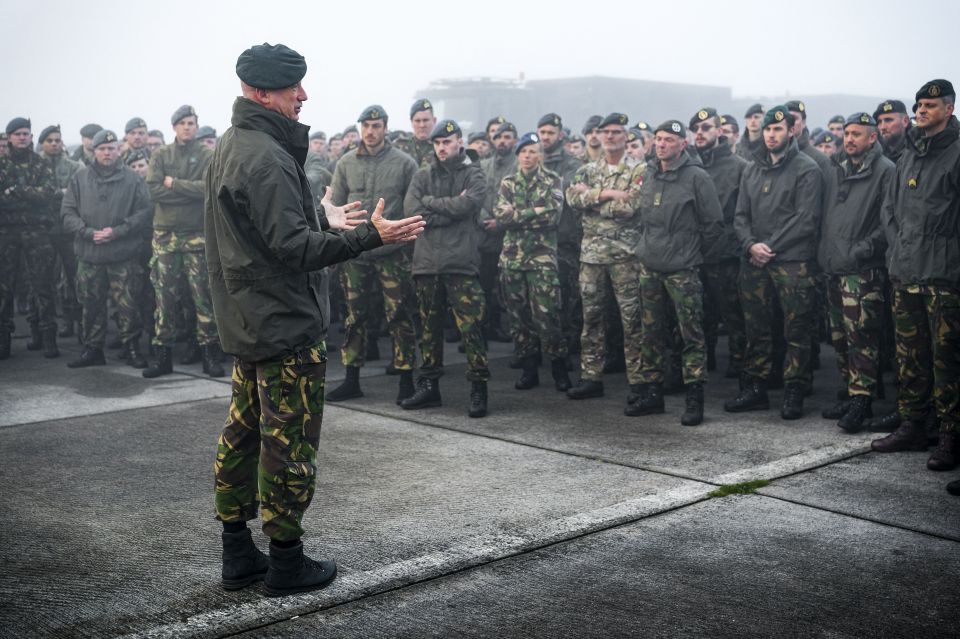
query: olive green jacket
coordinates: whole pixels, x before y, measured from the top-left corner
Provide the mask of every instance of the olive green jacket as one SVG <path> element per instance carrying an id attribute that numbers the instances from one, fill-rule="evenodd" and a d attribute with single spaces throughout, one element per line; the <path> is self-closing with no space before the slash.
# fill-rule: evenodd
<path id="1" fill-rule="evenodd" d="M 203 175 L 213 156 L 213 151 L 197 141 L 193 140 L 181 145 L 176 142 L 157 149 L 151 157 L 147 178 L 151 198 L 155 205 L 154 228 L 159 230 L 188 231 L 203 232 L 204 194 Z M 165 187 L 163 183 L 166 176 L 174 178 L 172 188 Z"/>

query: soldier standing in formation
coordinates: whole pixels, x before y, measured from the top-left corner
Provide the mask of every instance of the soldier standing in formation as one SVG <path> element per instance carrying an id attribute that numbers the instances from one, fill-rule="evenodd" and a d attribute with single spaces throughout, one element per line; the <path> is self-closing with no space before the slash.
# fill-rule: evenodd
<path id="1" fill-rule="evenodd" d="M 754 161 L 755 156 L 758 152 L 761 154 L 765 153 L 764 138 L 762 129 L 762 125 L 764 113 L 763 107 L 758 103 L 750 106 L 745 113 L 744 117 L 745 121 L 746 136 L 742 136 L 737 146 L 736 151 L 737 155 L 748 161 Z"/>
<path id="2" fill-rule="evenodd" d="M 486 197 L 480 220 L 481 233 L 479 242 L 480 260 L 479 275 L 485 298 L 485 311 L 483 323 L 484 338 L 490 341 L 509 342 L 511 337 L 503 332 L 501 325 L 502 305 L 499 294 L 499 263 L 503 242 L 503 231 L 494 215 L 493 211 L 497 203 L 500 185 L 504 177 L 516 172 L 517 160 L 514 152 L 517 141 L 517 131 L 515 125 L 499 117 L 495 119 L 501 121 L 493 135 L 494 153 L 480 164 L 486 176 Z"/>
<path id="3" fill-rule="evenodd" d="M 436 124 L 436 117 L 434 116 L 432 104 L 426 99 L 419 99 L 413 103 L 410 109 L 410 121 L 412 129 L 412 138 L 397 142 L 397 148 L 411 156 L 416 162 L 418 167 L 425 167 L 434 158 L 434 148 L 430 136 Z"/>

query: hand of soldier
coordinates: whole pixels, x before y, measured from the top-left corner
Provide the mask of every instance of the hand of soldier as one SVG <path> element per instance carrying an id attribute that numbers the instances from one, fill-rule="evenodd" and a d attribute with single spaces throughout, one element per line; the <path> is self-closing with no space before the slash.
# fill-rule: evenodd
<path id="1" fill-rule="evenodd" d="M 385 203 L 381 197 L 370 220 L 376 228 L 384 245 L 409 241 L 413 240 L 422 233 L 425 226 L 422 216 L 414 216 L 394 221 L 386 219 L 382 215 Z"/>
<path id="2" fill-rule="evenodd" d="M 572 188 L 581 193 L 585 192 L 590 189 L 589 188 L 585 183 L 579 183 L 572 185 Z"/>
<path id="3" fill-rule="evenodd" d="M 761 267 L 765 265 L 776 255 L 767 244 L 758 242 L 751 245 L 749 250 L 751 257 L 751 263 Z"/>
<path id="4" fill-rule="evenodd" d="M 93 240 L 95 244 L 104 244 L 109 242 L 114 239 L 113 235 L 113 231 L 112 227 L 107 227 L 98 231 L 94 231 Z"/>
<path id="5" fill-rule="evenodd" d="M 165 176 L 163 183 L 164 187 L 169 188 L 167 189 L 172 189 L 174 178 L 170 176 Z"/>
<path id="6" fill-rule="evenodd" d="M 489 219 L 487 220 L 483 220 L 483 224 L 484 230 L 489 231 L 494 231 L 498 230 L 499 226 L 497 220 L 493 219 Z"/>
<path id="7" fill-rule="evenodd" d="M 623 190 L 611 189 L 605 189 L 601 191 L 599 198 L 601 202 L 612 200 L 625 200 L 629 197 L 629 193 Z"/>
<path id="8" fill-rule="evenodd" d="M 367 210 L 358 210 L 362 203 L 359 201 L 349 203 L 341 207 L 335 206 L 332 202 L 332 187 L 326 187 L 324 196 L 321 202 L 327 220 L 331 228 L 337 230 L 348 230 L 364 223 L 367 214 Z"/>

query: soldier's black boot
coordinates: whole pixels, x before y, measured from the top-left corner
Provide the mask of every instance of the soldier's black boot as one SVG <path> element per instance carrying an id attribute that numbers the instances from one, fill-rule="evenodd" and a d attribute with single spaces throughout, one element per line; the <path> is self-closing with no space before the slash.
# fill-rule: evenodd
<path id="1" fill-rule="evenodd" d="M 473 381 L 471 385 L 470 398 L 470 402 L 468 412 L 469 417 L 474 418 L 484 417 L 487 413 L 487 403 L 488 399 L 487 384 L 485 381 Z"/>
<path id="2" fill-rule="evenodd" d="M 49 359 L 58 358 L 60 354 L 57 343 L 57 328 L 55 326 L 42 330 L 42 335 L 43 357 Z"/>
<path id="3" fill-rule="evenodd" d="M 833 406 L 822 411 L 822 417 L 826 419 L 839 419 L 843 417 L 851 406 L 851 399 L 846 390 L 838 391 L 837 396 L 838 402 Z"/>
<path id="4" fill-rule="evenodd" d="M 628 402 L 624 410 L 624 414 L 628 416 L 637 416 L 653 414 L 662 414 L 665 410 L 663 384 L 656 382 L 642 385 L 639 397 L 631 403 L 628 396 Z"/>
<path id="5" fill-rule="evenodd" d="M 72 368 L 80 368 L 99 365 L 101 366 L 106 364 L 104 353 L 101 349 L 85 346 L 79 358 L 71 361 L 67 363 L 67 367 Z"/>
<path id="6" fill-rule="evenodd" d="M 806 389 L 804 384 L 791 383 L 787 385 L 785 389 L 781 407 L 781 417 L 786 420 L 794 420 L 803 417 L 803 401 Z"/>
<path id="7" fill-rule="evenodd" d="M 4 360 L 9 358 L 11 353 L 11 334 L 4 332 L 0 334 L 0 360 Z"/>
<path id="8" fill-rule="evenodd" d="M 627 400 L 627 404 L 632 404 L 639 400 L 646 391 L 647 384 L 629 384 L 629 392 Z"/>
<path id="9" fill-rule="evenodd" d="M 41 349 L 43 344 L 43 339 L 38 323 L 31 323 L 29 327 L 30 331 L 30 337 L 26 344 L 27 351 L 36 351 Z"/>
<path id="10" fill-rule="evenodd" d="M 952 470 L 960 464 L 960 442 L 957 432 L 953 431 L 946 431 L 941 427 L 937 447 L 928 459 L 927 464 L 928 469 L 935 471 L 945 471 Z"/>
<path id="11" fill-rule="evenodd" d="M 909 420 L 901 422 L 898 428 L 887 436 L 871 442 L 871 450 L 883 453 L 906 451 L 923 451 L 927 449 L 926 426 L 924 420 Z"/>
<path id="12" fill-rule="evenodd" d="M 365 361 L 375 361 L 381 359 L 378 341 L 375 335 L 368 333 L 365 350 Z"/>
<path id="13" fill-rule="evenodd" d="M 555 385 L 555 389 L 560 392 L 565 392 L 571 388 L 571 384 L 567 368 L 566 358 L 552 359 L 551 366 L 551 371 Z"/>
<path id="14" fill-rule="evenodd" d="M 413 381 L 413 374 L 411 370 L 400 370 L 399 373 L 400 377 L 398 387 L 398 394 L 396 400 L 396 405 L 401 405 L 404 400 L 414 395 L 415 389 Z"/>
<path id="15" fill-rule="evenodd" d="M 960 480 L 956 480 L 947 484 L 946 489 L 949 494 L 954 495 L 960 496 Z"/>
<path id="16" fill-rule="evenodd" d="M 275 542 L 270 542 L 268 568 L 264 577 L 265 593 L 269 596 L 280 596 L 320 589 L 326 586 L 335 578 L 337 570 L 336 563 L 331 560 L 316 561 L 304 555 L 302 542 L 297 541 L 295 545 L 287 548 L 282 547 Z"/>
<path id="17" fill-rule="evenodd" d="M 765 384 L 764 380 L 744 375 L 741 381 L 741 386 L 739 394 L 733 399 L 724 403 L 724 409 L 728 412 L 743 412 L 755 410 L 768 410 L 770 406 Z"/>
<path id="18" fill-rule="evenodd" d="M 566 393 L 569 399 L 579 400 L 583 399 L 603 397 L 604 393 L 603 381 L 594 381 L 581 379 L 576 386 L 571 387 Z"/>
<path id="19" fill-rule="evenodd" d="M 840 428 L 849 433 L 856 433 L 862 430 L 865 421 L 872 416 L 872 398 L 867 395 L 855 395 L 850 402 L 848 410 L 842 415 L 837 424 Z"/>
<path id="20" fill-rule="evenodd" d="M 203 360 L 203 354 L 201 348 L 196 340 L 191 338 L 187 342 L 186 347 L 179 360 L 178 361 L 180 365 L 190 365 L 202 362 Z"/>
<path id="21" fill-rule="evenodd" d="M 685 406 L 685 411 L 681 417 L 681 424 L 687 426 L 694 426 L 699 425 L 703 422 L 704 400 L 704 387 L 702 383 L 694 383 L 687 385 L 687 390 Z"/>
<path id="22" fill-rule="evenodd" d="M 155 349 L 156 354 L 155 359 L 142 373 L 142 377 L 150 379 L 173 373 L 172 361 L 173 353 L 173 348 L 169 346 L 160 346 Z"/>
<path id="23" fill-rule="evenodd" d="M 531 389 L 539 385 L 539 379 L 538 368 L 533 357 L 527 357 L 523 363 L 521 375 L 515 383 L 515 389 L 520 390 L 526 390 Z"/>
<path id="24" fill-rule="evenodd" d="M 226 375 L 223 365 L 221 364 L 219 343 L 214 342 L 201 347 L 202 363 L 202 369 L 204 373 L 211 377 L 222 377 Z"/>
<path id="25" fill-rule="evenodd" d="M 255 546 L 249 529 L 245 528 L 239 532 L 222 532 L 223 549 L 222 554 L 222 587 L 226 590 L 238 590 L 263 579 L 268 569 L 268 558 Z"/>
<path id="26" fill-rule="evenodd" d="M 901 425 L 901 419 L 899 411 L 895 410 L 891 412 L 872 419 L 866 420 L 865 424 L 866 428 L 872 432 L 891 432 Z"/>
<path id="27" fill-rule="evenodd" d="M 125 362 L 130 366 L 137 369 L 145 369 L 148 365 L 147 361 L 139 350 L 139 345 L 137 340 L 132 340 L 125 345 L 124 351 L 126 354 Z"/>
<path id="28" fill-rule="evenodd" d="M 364 396 L 359 384 L 359 367 L 353 366 L 345 366 L 346 378 L 338 387 L 326 394 L 326 401 L 335 402 L 343 401 Z"/>
<path id="29" fill-rule="evenodd" d="M 417 386 L 415 391 L 412 395 L 401 402 L 401 407 L 408 410 L 421 408 L 438 407 L 442 405 L 442 401 L 439 389 L 439 380 L 421 377 L 417 381 Z"/>

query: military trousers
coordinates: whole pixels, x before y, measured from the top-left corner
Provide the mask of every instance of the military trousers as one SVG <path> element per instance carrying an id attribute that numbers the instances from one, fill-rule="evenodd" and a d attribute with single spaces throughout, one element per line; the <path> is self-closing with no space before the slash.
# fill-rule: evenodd
<path id="1" fill-rule="evenodd" d="M 55 255 L 48 232 L 43 230 L 0 227 L 0 333 L 11 334 L 14 330 L 14 300 L 18 282 L 22 288 L 25 282 L 29 300 L 35 310 L 37 322 L 41 330 L 56 328 L 54 271 Z"/>
<path id="2" fill-rule="evenodd" d="M 902 286 L 894 283 L 894 303 L 896 352 L 900 383 L 898 397 L 898 409 L 904 420 L 925 420 L 932 406 L 944 430 L 955 431 L 960 423 L 960 288 L 946 286 L 924 285 Z"/>
<path id="3" fill-rule="evenodd" d="M 717 340 L 716 332 L 718 320 L 722 320 L 727 330 L 730 367 L 737 372 L 741 371 L 746 348 L 746 339 L 743 314 L 740 301 L 739 282 L 740 263 L 736 260 L 728 260 L 717 264 L 703 265 L 700 270 L 704 287 L 704 324 L 705 336 L 709 345 L 715 345 Z"/>
<path id="4" fill-rule="evenodd" d="M 228 416 L 218 441 L 215 464 L 215 507 L 217 519 L 225 523 L 253 520 L 261 511 L 264 533 L 273 540 L 286 541 L 300 538 L 303 534 L 302 517 L 316 493 L 317 453 L 323 413 L 326 363 L 326 346 L 322 343 L 276 361 L 251 362 L 235 359 L 232 376 L 232 394 Z"/>
<path id="5" fill-rule="evenodd" d="M 647 268 L 641 264 L 639 277 L 642 299 L 641 382 L 646 383 L 662 383 L 664 379 L 663 353 L 672 337 L 669 322 L 671 312 L 675 313 L 677 324 L 681 338 L 683 380 L 685 384 L 702 383 L 707 381 L 706 360 L 706 344 L 703 329 L 703 286 L 698 269 L 688 269 L 670 273 L 665 273 Z"/>
<path id="6" fill-rule="evenodd" d="M 484 295 L 477 277 L 457 274 L 442 274 L 438 275 L 414 275 L 422 327 L 422 334 L 420 342 L 421 358 L 420 377 L 436 379 L 443 375 L 444 314 L 448 304 L 462 337 L 468 364 L 466 376 L 469 381 L 486 381 L 489 377 L 485 344 L 482 334 L 482 320 L 484 316 Z"/>
<path id="7" fill-rule="evenodd" d="M 869 269 L 856 274 L 830 275 L 827 281 L 827 296 L 830 319 L 831 340 L 836 353 L 838 369 L 848 394 L 876 397 L 877 387 L 880 382 L 879 358 L 882 335 L 883 315 L 885 311 L 884 292 L 886 277 L 884 269 Z"/>
<path id="8" fill-rule="evenodd" d="M 103 349 L 105 344 L 108 326 L 108 302 L 112 299 L 116 312 L 116 320 L 121 342 L 125 344 L 138 340 L 142 330 L 142 321 L 137 303 L 141 281 L 141 268 L 135 260 L 98 264 L 82 261 L 78 262 L 77 275 L 77 295 L 81 308 L 82 316 L 81 320 L 82 340 L 84 345 L 92 348 Z"/>
<path id="9" fill-rule="evenodd" d="M 366 260 L 351 260 L 342 264 L 341 276 L 347 307 L 347 315 L 344 325 L 344 339 L 341 349 L 341 361 L 346 366 L 363 367 L 367 339 L 377 339 L 377 323 L 372 316 L 372 309 L 376 308 L 376 304 L 372 303 L 371 296 L 381 290 L 388 329 L 393 339 L 393 366 L 399 370 L 412 370 L 415 365 L 416 337 L 413 322 L 413 314 L 416 308 L 415 295 L 410 268 L 411 260 L 408 251 L 401 250 Z"/>
<path id="10" fill-rule="evenodd" d="M 813 380 L 810 368 L 814 278 L 809 262 L 789 262 L 769 264 L 758 268 L 747 262 L 741 263 L 739 282 L 742 308 L 744 315 L 747 346 L 743 372 L 757 379 L 769 379 L 773 367 L 775 307 L 780 309 L 783 319 L 783 335 L 786 346 L 786 355 L 783 378 L 785 384 L 809 384 Z"/>
<path id="11" fill-rule="evenodd" d="M 566 358 L 568 350 L 560 325 L 560 285 L 557 269 L 551 265 L 530 270 L 502 268 L 500 278 L 502 296 L 509 314 L 511 333 L 514 340 L 516 357 L 522 360 L 536 356 L 539 345 L 550 360 Z"/>
<path id="12" fill-rule="evenodd" d="M 204 239 L 201 233 L 188 232 L 184 233 L 159 229 L 154 231 L 152 246 L 153 252 L 151 263 L 151 281 L 156 294 L 155 333 L 153 340 L 154 346 L 172 346 L 175 341 L 176 315 L 181 276 L 185 276 L 191 297 L 196 309 L 197 329 L 197 342 L 202 346 L 218 342 L 219 338 L 213 314 L 204 249 Z"/>
<path id="13" fill-rule="evenodd" d="M 567 344 L 567 348 L 570 353 L 580 353 L 580 336 L 582 331 L 583 313 L 579 284 L 579 250 L 561 246 L 558 251 L 558 276 L 560 284 L 560 295 L 561 299 L 560 318 L 561 329 Z"/>
<path id="14" fill-rule="evenodd" d="M 606 334 L 604 316 L 607 305 L 614 303 L 618 306 L 623 332 L 623 349 L 626 365 L 626 374 L 630 384 L 641 383 L 642 304 L 639 279 L 640 263 L 636 259 L 624 262 L 605 264 L 581 263 L 579 283 L 583 306 L 583 327 L 581 335 L 581 378 L 590 381 L 601 381 L 605 355 Z"/>
<path id="15" fill-rule="evenodd" d="M 57 257 L 53 279 L 62 310 L 64 319 L 68 322 L 78 320 L 80 316 L 80 308 L 77 296 L 76 278 L 78 263 L 74 248 L 74 235 L 69 233 L 50 233 L 51 245 Z M 39 323 L 39 314 L 36 306 L 32 303 L 27 318 L 29 323 Z"/>

